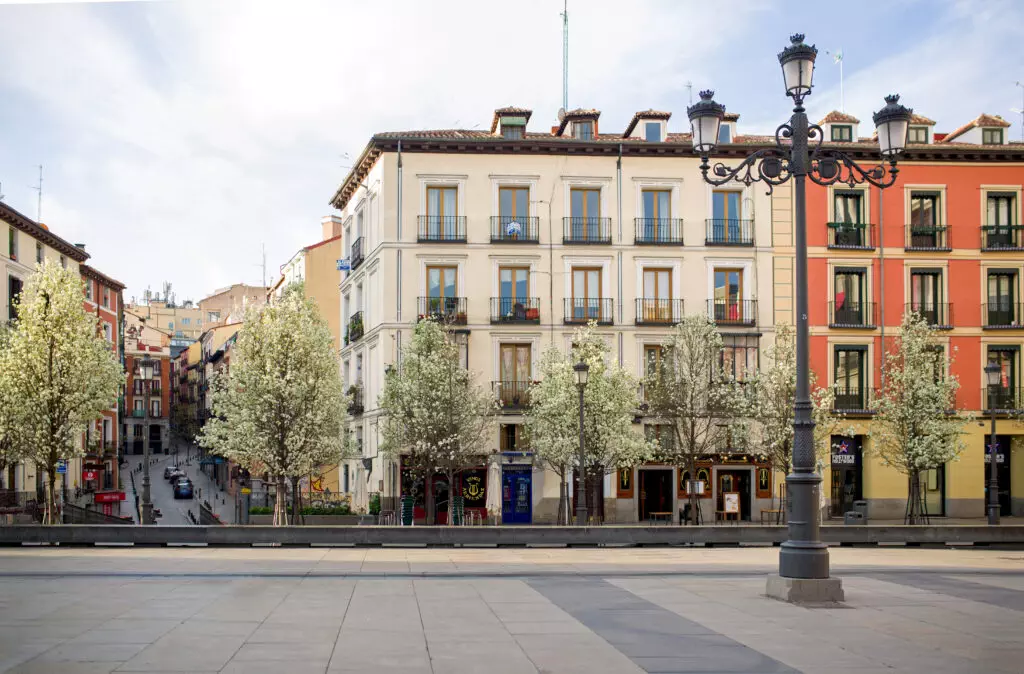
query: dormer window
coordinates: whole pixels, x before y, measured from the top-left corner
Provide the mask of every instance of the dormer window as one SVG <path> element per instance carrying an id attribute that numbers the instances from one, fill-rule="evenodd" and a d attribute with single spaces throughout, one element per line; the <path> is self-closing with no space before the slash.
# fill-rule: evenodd
<path id="1" fill-rule="evenodd" d="M 573 123 L 573 137 L 580 140 L 593 140 L 594 136 L 594 122 L 590 120 L 578 121 Z"/>
<path id="2" fill-rule="evenodd" d="M 646 141 L 655 142 L 660 142 L 662 138 L 661 122 L 655 121 L 645 122 L 644 132 Z"/>
<path id="3" fill-rule="evenodd" d="M 908 133 L 908 143 L 927 144 L 928 142 L 928 127 L 922 126 L 910 126 Z"/>
<path id="4" fill-rule="evenodd" d="M 524 127 L 504 124 L 502 126 L 502 135 L 504 139 L 517 140 L 524 138 Z"/>
<path id="5" fill-rule="evenodd" d="M 728 124 L 721 124 L 719 128 L 718 143 L 732 143 L 732 135 L 731 126 Z"/>
<path id="6" fill-rule="evenodd" d="M 852 125 L 841 125 L 833 124 L 831 127 L 831 140 L 834 142 L 852 142 L 852 133 L 853 129 Z"/>
<path id="7" fill-rule="evenodd" d="M 1003 129 L 999 128 L 982 128 L 982 145 L 1003 145 Z"/>

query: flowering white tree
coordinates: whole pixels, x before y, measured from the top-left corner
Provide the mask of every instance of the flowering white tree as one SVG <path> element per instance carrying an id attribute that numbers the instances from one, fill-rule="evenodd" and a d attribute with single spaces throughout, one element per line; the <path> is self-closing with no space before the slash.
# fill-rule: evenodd
<path id="1" fill-rule="evenodd" d="M 753 435 L 751 445 L 756 447 L 769 460 L 774 468 L 786 475 L 791 470 L 794 435 L 794 408 L 797 374 L 794 330 L 790 324 L 781 324 L 776 327 L 775 342 L 766 351 L 767 365 L 748 382 L 750 393 L 749 399 L 751 406 L 748 414 L 754 422 L 751 430 Z M 822 460 L 829 455 L 832 435 L 852 434 L 852 429 L 842 426 L 843 415 L 834 411 L 835 389 L 815 387 L 816 375 L 810 371 L 810 383 L 814 432 L 815 456 Z"/>
<path id="2" fill-rule="evenodd" d="M 697 475 L 697 461 L 728 448 L 743 445 L 748 434 L 747 407 L 743 385 L 725 374 L 719 364 L 723 340 L 716 326 L 704 315 L 686 315 L 663 344 L 660 361 L 645 380 L 645 394 L 648 418 L 672 428 L 671 440 L 661 439 L 658 454 L 662 459 L 685 467 L 692 479 Z M 699 495 L 688 489 L 691 512 L 696 514 Z"/>
<path id="3" fill-rule="evenodd" d="M 464 469 L 478 464 L 481 456 L 487 454 L 497 403 L 493 394 L 475 383 L 473 374 L 461 365 L 458 347 L 445 327 L 429 318 L 416 325 L 409 345 L 403 350 L 401 367 L 387 372 L 379 404 L 384 414 L 381 425 L 381 450 L 394 461 L 401 457 L 406 466 L 424 478 L 427 521 L 434 522 L 436 504 L 433 491 L 433 474 L 440 472 L 448 477 L 450 500 L 455 494 L 455 475 Z M 449 503 L 449 514 L 456 513 Z M 448 517 L 448 523 L 453 524 L 454 517 Z"/>
<path id="4" fill-rule="evenodd" d="M 24 448 L 15 444 L 17 427 L 14 415 L 16 406 L 8 401 L 6 387 L 0 386 L 0 472 L 7 472 L 6 480 L 8 489 L 14 490 L 14 468 L 24 457 Z M 0 325 L 0 355 L 8 348 L 12 331 L 8 324 Z"/>
<path id="5" fill-rule="evenodd" d="M 938 467 L 957 458 L 964 448 L 964 427 L 974 418 L 970 413 L 956 413 L 956 393 L 959 387 L 958 379 L 946 370 L 944 351 L 925 319 L 915 313 L 907 313 L 892 348 L 885 354 L 883 369 L 885 383 L 877 401 L 875 421 L 872 427 L 872 449 L 885 463 L 910 479 L 905 521 L 916 525 L 923 517 L 921 482 L 922 471 Z"/>
<path id="6" fill-rule="evenodd" d="M 569 522 L 567 482 L 572 471 L 579 468 L 579 394 L 573 364 L 584 361 L 589 367 L 588 383 L 584 389 L 584 479 L 580 484 L 590 503 L 591 513 L 597 507 L 597 482 L 608 472 L 642 463 L 651 455 L 651 448 L 642 435 L 635 432 L 632 422 L 638 410 L 638 381 L 617 363 L 609 363 L 609 347 L 591 325 L 576 330 L 569 358 L 554 346 L 542 355 L 540 371 L 542 379 L 530 388 L 530 404 L 525 417 L 526 440 L 536 459 L 560 475 L 559 524 Z"/>
<path id="7" fill-rule="evenodd" d="M 5 408 L 10 445 L 17 458 L 25 457 L 47 474 L 47 490 L 44 523 L 58 523 L 55 489 L 57 463 L 83 454 L 82 437 L 89 423 L 102 418 L 102 411 L 115 405 L 124 379 L 124 371 L 109 343 L 99 332 L 96 317 L 85 310 L 82 282 L 74 271 L 48 261 L 34 269 L 16 303 L 18 316 L 6 347 L 0 353 L 0 400 Z"/>
<path id="8" fill-rule="evenodd" d="M 286 478 L 293 483 L 293 503 L 298 500 L 295 485 L 299 478 L 328 463 L 338 463 L 349 454 L 345 424 L 347 400 L 344 395 L 333 338 L 326 322 L 320 315 L 313 300 L 305 297 L 301 284 L 292 284 L 277 302 L 248 310 L 243 327 L 233 348 L 230 370 L 214 380 L 212 391 L 212 416 L 205 425 L 199 437 L 200 444 L 254 472 L 266 470 L 276 480 L 278 497 L 275 502 L 274 525 L 288 525 L 286 502 Z M 297 518 L 300 514 L 295 503 L 292 514 Z"/>

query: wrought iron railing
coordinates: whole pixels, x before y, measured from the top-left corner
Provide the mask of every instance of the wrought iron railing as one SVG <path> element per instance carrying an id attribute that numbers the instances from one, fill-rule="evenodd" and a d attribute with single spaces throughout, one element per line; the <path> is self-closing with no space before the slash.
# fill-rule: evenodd
<path id="1" fill-rule="evenodd" d="M 563 244 L 611 244 L 611 218 L 593 217 L 563 217 Z"/>
<path id="2" fill-rule="evenodd" d="M 347 343 L 353 343 L 359 339 L 364 335 L 363 311 L 357 311 L 350 317 L 347 329 Z"/>
<path id="3" fill-rule="evenodd" d="M 566 298 L 565 303 L 564 323 L 569 324 L 584 324 L 594 320 L 599 324 L 609 325 L 613 323 L 613 298 Z"/>
<path id="4" fill-rule="evenodd" d="M 906 235 L 905 250 L 912 251 L 950 251 L 948 240 L 948 225 L 926 225 L 908 224 L 906 228 Z"/>
<path id="5" fill-rule="evenodd" d="M 350 387 L 348 393 L 350 400 L 347 407 L 348 413 L 351 415 L 360 415 L 364 412 L 363 389 L 359 383 Z"/>
<path id="6" fill-rule="evenodd" d="M 467 324 L 467 297 L 418 297 L 418 316 L 419 320 L 431 319 L 443 323 L 463 325 Z"/>
<path id="7" fill-rule="evenodd" d="M 753 246 L 755 242 L 754 235 L 754 221 L 739 219 L 721 219 L 713 218 L 706 220 L 706 245 L 723 246 Z"/>
<path id="8" fill-rule="evenodd" d="M 1015 413 L 1024 410 L 1024 390 L 1018 387 L 999 386 L 995 387 L 986 387 L 981 390 L 981 400 L 982 410 L 990 413 L 994 409 L 997 413 Z"/>
<path id="9" fill-rule="evenodd" d="M 995 329 L 1017 329 L 1024 328 L 1022 321 L 1022 311 L 1024 311 L 1024 305 L 1012 302 L 1006 297 L 982 304 L 982 311 L 983 315 L 982 324 L 984 328 Z"/>
<path id="10" fill-rule="evenodd" d="M 516 216 L 500 215 L 491 217 L 491 243 L 537 243 L 539 239 L 539 218 L 534 216 Z"/>
<path id="11" fill-rule="evenodd" d="M 683 245 L 683 220 L 678 218 L 635 218 L 635 245 Z"/>
<path id="12" fill-rule="evenodd" d="M 352 242 L 350 254 L 351 255 L 350 266 L 353 271 L 361 265 L 364 260 L 363 243 L 363 237 L 358 237 Z"/>
<path id="13" fill-rule="evenodd" d="M 708 312 L 709 318 L 719 325 L 735 325 L 752 326 L 757 324 L 757 300 L 734 300 L 730 301 L 708 300 Z"/>
<path id="14" fill-rule="evenodd" d="M 636 325 L 673 325 L 681 321 L 683 317 L 683 299 L 636 298 Z"/>
<path id="15" fill-rule="evenodd" d="M 873 224 L 863 223 L 829 222 L 827 226 L 828 232 L 828 248 L 837 249 L 870 250 L 875 248 L 874 235 L 875 228 Z"/>
<path id="16" fill-rule="evenodd" d="M 981 249 L 987 251 L 1010 250 L 1024 250 L 1024 225 L 982 225 L 981 230 Z"/>
<path id="17" fill-rule="evenodd" d="M 466 242 L 466 216 L 419 215 L 418 220 L 418 242 Z"/>
<path id="18" fill-rule="evenodd" d="M 829 302 L 829 326 L 833 328 L 873 328 L 877 326 L 877 304 L 872 302 L 852 302 L 845 299 L 842 303 Z"/>
<path id="19" fill-rule="evenodd" d="M 529 389 L 531 385 L 531 381 L 504 380 L 492 382 L 495 395 L 501 406 L 502 410 L 507 412 L 521 410 L 527 407 L 529 403 Z"/>
<path id="20" fill-rule="evenodd" d="M 928 325 L 935 328 L 946 329 L 952 328 L 952 304 L 948 303 L 909 303 L 904 306 L 907 313 L 913 312 L 918 314 L 924 318 Z"/>
<path id="21" fill-rule="evenodd" d="M 834 397 L 833 410 L 847 414 L 872 414 L 873 392 L 867 388 L 836 385 L 834 387 L 835 394 Z"/>
<path id="22" fill-rule="evenodd" d="M 491 304 L 490 319 L 491 323 L 519 323 L 536 324 L 540 323 L 539 298 L 511 297 L 491 297 Z"/>

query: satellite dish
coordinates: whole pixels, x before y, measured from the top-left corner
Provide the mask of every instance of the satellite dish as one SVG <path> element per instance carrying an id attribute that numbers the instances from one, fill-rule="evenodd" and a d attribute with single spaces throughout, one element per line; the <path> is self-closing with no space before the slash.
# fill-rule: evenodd
<path id="1" fill-rule="evenodd" d="M 566 111 L 565 108 L 560 108 L 557 114 L 557 118 L 560 123 L 564 121 L 566 115 Z"/>

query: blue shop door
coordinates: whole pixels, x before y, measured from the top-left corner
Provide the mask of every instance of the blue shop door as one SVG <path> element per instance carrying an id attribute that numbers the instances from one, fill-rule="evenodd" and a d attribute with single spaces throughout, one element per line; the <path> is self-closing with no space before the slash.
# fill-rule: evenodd
<path id="1" fill-rule="evenodd" d="M 502 524 L 530 524 L 532 520 L 532 470 L 530 466 L 516 467 L 504 466 L 502 477 Z"/>

